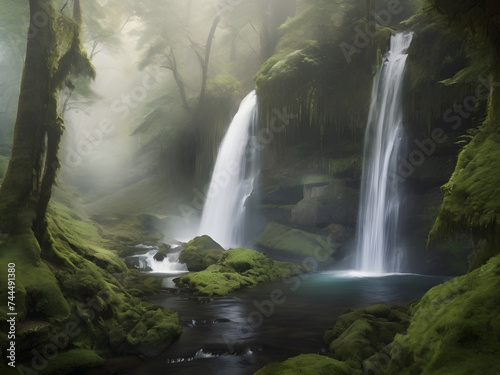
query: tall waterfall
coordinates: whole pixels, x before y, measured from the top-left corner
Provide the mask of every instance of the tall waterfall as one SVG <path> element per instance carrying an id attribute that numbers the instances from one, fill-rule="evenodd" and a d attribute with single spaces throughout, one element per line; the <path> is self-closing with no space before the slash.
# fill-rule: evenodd
<path id="1" fill-rule="evenodd" d="M 398 231 L 400 207 L 400 197 L 397 178 L 398 158 L 401 152 L 402 134 L 402 88 L 403 74 L 407 57 L 406 51 L 412 41 L 412 33 L 392 35 L 390 43 L 390 50 L 383 58 L 382 65 L 374 78 L 370 110 L 366 129 L 364 145 L 364 158 L 360 206 L 357 227 L 357 270 L 364 272 L 382 273 L 400 271 L 403 254 L 398 238 Z"/>
<path id="2" fill-rule="evenodd" d="M 259 162 L 258 147 L 250 142 L 256 133 L 257 117 L 257 98 L 254 90 L 244 98 L 223 139 L 219 149 L 217 158 L 203 211 L 199 232 L 200 235 L 206 234 L 210 236 L 224 248 L 243 246 L 247 201 L 253 190 L 254 182 L 259 172 Z"/>

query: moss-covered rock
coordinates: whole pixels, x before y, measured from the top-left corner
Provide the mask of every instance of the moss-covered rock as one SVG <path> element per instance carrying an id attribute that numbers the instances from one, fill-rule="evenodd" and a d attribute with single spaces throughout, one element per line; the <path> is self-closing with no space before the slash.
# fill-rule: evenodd
<path id="1" fill-rule="evenodd" d="M 170 245 L 163 243 L 162 242 L 159 246 L 159 250 L 155 253 L 154 258 L 157 261 L 163 261 L 168 254 L 169 254 L 172 249 Z"/>
<path id="2" fill-rule="evenodd" d="M 472 261 L 474 267 L 480 266 L 490 257 L 500 252 L 500 176 L 498 172 L 500 165 L 500 90 L 494 82 L 490 90 L 488 112 L 486 120 L 460 154 L 453 174 L 447 184 L 443 185 L 445 196 L 434 225 L 429 235 L 429 242 L 431 246 L 435 239 L 455 237 L 465 232 L 471 234 L 477 240 L 485 240 L 477 258 Z M 500 69 L 497 65 L 493 75 L 493 81 L 500 82 Z"/>
<path id="3" fill-rule="evenodd" d="M 17 363 L 31 369 L 32 351 L 37 348 L 41 349 L 57 340 L 58 354 L 57 358 L 44 358 L 51 373 L 65 373 L 66 369 L 77 369 L 101 364 L 103 358 L 114 355 L 138 354 L 151 355 L 162 351 L 183 332 L 177 314 L 173 311 L 143 302 L 135 296 L 143 296 L 158 291 L 161 286 L 161 279 L 147 277 L 127 268 L 117 255 L 108 249 L 108 241 L 98 235 L 103 229 L 83 216 L 61 204 L 53 202 L 47 218 L 48 229 L 46 238 L 38 239 L 29 233 L 9 236 L 0 245 L 0 264 L 16 263 L 16 306 L 18 329 Z M 0 335 L 0 347 L 4 350 L 8 342 L 6 335 Z M 0 299 L 7 300 L 7 290 L 3 287 L 0 291 Z M 7 267 L 1 268 L 0 277 L 7 280 Z M 2 332 L 7 332 L 7 324 L 4 319 L 0 326 Z M 5 315 L 7 306 L 0 307 L 0 313 Z M 4 370 L 0 362 L 0 371 Z"/>
<path id="4" fill-rule="evenodd" d="M 79 370 L 87 369 L 97 367 L 103 365 L 104 359 L 93 350 L 79 349 L 74 349 L 61 353 L 51 361 L 47 361 L 47 367 L 39 373 L 42 375 L 47 375 L 56 373 L 62 375 L 75 373 Z"/>
<path id="5" fill-rule="evenodd" d="M 280 363 L 273 363 L 266 366 L 253 374 L 256 375 L 294 375 L 305 374 L 328 375 L 359 375 L 363 373 L 359 370 L 354 369 L 344 362 L 324 356 L 316 354 L 303 354 Z"/>
<path id="6" fill-rule="evenodd" d="M 206 296 L 210 296 L 215 295 L 222 296 L 226 295 L 232 291 L 244 288 L 251 287 L 263 282 L 278 280 L 309 271 L 307 267 L 303 265 L 294 263 L 274 261 L 266 255 L 256 251 L 242 248 L 230 249 L 225 252 L 216 264 L 209 266 L 205 271 L 190 273 L 181 277 L 178 281 L 179 287 L 187 287 L 196 294 Z"/>
<path id="7" fill-rule="evenodd" d="M 220 259 L 224 252 L 224 250 L 220 245 L 207 235 L 203 235 L 195 238 L 187 243 L 186 248 L 180 253 L 178 261 L 181 263 L 185 263 L 189 271 L 196 272 L 204 270 L 209 266 L 216 263 Z"/>
<path id="8" fill-rule="evenodd" d="M 331 264 L 334 260 L 332 256 L 335 251 L 328 238 L 321 235 L 317 235 L 293 228 L 274 222 L 270 222 L 265 229 L 255 240 L 256 244 L 266 249 L 270 249 L 298 256 L 321 256 L 323 265 Z"/>
<path id="9" fill-rule="evenodd" d="M 406 334 L 398 334 L 385 354 L 388 358 L 384 366 L 377 366 L 382 374 L 400 375 L 419 374 L 441 374 L 445 375 L 468 374 L 490 374 L 500 367 L 500 338 L 499 322 L 500 300 L 498 291 L 500 287 L 500 256 L 496 256 L 485 265 L 464 276 L 456 278 L 435 287 L 425 294 L 418 304 L 413 309 L 413 316 Z M 372 358 L 372 363 L 365 363 L 367 367 L 377 363 L 377 358 Z"/>
<path id="10" fill-rule="evenodd" d="M 367 359 L 379 351 L 393 340 L 396 334 L 405 331 L 409 323 L 408 308 L 400 305 L 394 306 L 389 306 L 385 304 L 377 304 L 368 307 L 349 311 L 340 316 L 333 327 L 325 332 L 324 337 L 324 341 L 329 347 L 334 357 L 339 360 L 345 361 L 353 368 L 361 368 L 363 361 Z"/>

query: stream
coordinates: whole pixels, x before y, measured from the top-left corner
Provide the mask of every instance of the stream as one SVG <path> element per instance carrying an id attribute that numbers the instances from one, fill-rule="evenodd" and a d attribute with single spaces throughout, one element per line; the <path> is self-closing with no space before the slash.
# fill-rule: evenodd
<path id="1" fill-rule="evenodd" d="M 325 330 L 332 326 L 339 315 L 350 308 L 357 308 L 380 302 L 390 304 L 405 303 L 420 297 L 430 288 L 447 280 L 449 278 L 411 274 L 389 274 L 381 276 L 365 277 L 346 271 L 325 271 L 312 274 L 307 274 L 287 280 L 269 283 L 250 289 L 234 292 L 231 296 L 211 298 L 165 292 L 147 299 L 151 302 L 177 310 L 184 330 L 179 340 L 157 357 L 146 359 L 138 366 L 124 371 L 119 374 L 143 375 L 166 374 L 243 375 L 252 374 L 270 362 L 283 360 L 302 353 L 322 353 L 328 350 L 322 340 Z"/>

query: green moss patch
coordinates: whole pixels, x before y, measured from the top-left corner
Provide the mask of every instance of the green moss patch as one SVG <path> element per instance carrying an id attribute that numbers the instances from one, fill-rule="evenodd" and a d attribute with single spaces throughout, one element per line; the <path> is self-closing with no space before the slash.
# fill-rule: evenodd
<path id="1" fill-rule="evenodd" d="M 203 235 L 195 238 L 193 240 L 189 241 L 185 249 L 179 254 L 179 263 L 185 263 L 189 271 L 196 272 L 204 270 L 209 266 L 216 263 L 222 257 L 224 250 L 222 247 L 207 235 Z"/>
<path id="2" fill-rule="evenodd" d="M 18 364 L 31 368 L 32 350 L 51 344 L 52 337 L 60 337 L 58 357 L 46 359 L 51 373 L 62 373 L 65 368 L 76 371 L 80 368 L 99 365 L 104 357 L 127 354 L 154 355 L 167 348 L 183 331 L 175 311 L 146 303 L 135 297 L 157 292 L 161 287 L 161 279 L 145 276 L 128 269 L 115 253 L 109 249 L 110 242 L 100 236 L 103 229 L 77 212 L 59 203 L 52 203 L 47 218 L 48 230 L 44 238 L 38 240 L 31 232 L 9 236 L 1 243 L 0 264 L 16 263 L 16 309 L 18 321 Z M 7 342 L 7 335 L 0 335 L 0 347 L 4 348 Z M 0 277 L 7 281 L 7 267 L 0 269 Z M 0 290 L 0 299 L 7 301 L 6 287 Z M 6 332 L 8 324 L 0 321 L 0 329 Z M 6 314 L 6 304 L 0 307 L 0 314 Z"/>
<path id="3" fill-rule="evenodd" d="M 216 295 L 223 296 L 235 290 L 254 286 L 260 283 L 278 280 L 309 271 L 306 266 L 293 263 L 274 261 L 266 255 L 256 251 L 242 248 L 226 250 L 217 263 L 210 266 L 205 270 L 200 272 L 190 273 L 181 277 L 178 282 L 179 287 L 186 287 L 192 290 L 196 295 L 211 296 Z"/>
<path id="4" fill-rule="evenodd" d="M 345 361 L 351 366 L 355 368 L 361 368 L 363 361 L 380 351 L 383 347 L 391 342 L 396 334 L 405 331 L 408 326 L 409 322 L 408 308 L 400 305 L 390 306 L 383 304 L 376 304 L 365 308 L 348 311 L 340 316 L 333 327 L 325 332 L 324 341 L 329 347 L 334 357 L 339 360 Z"/>
<path id="5" fill-rule="evenodd" d="M 488 258 L 500 252 L 500 175 L 498 171 L 500 167 L 500 90 L 494 87 L 490 93 L 487 119 L 460 154 L 453 174 L 448 183 L 443 186 L 445 196 L 435 223 L 429 237 L 430 245 L 436 239 L 451 237 L 456 237 L 464 232 L 471 233 L 476 240 L 484 239 L 486 242 L 482 246 L 482 250 L 475 259 L 471 268 L 481 266 Z M 500 77 L 500 71 L 497 71 L 492 80 L 497 81 Z"/>
<path id="6" fill-rule="evenodd" d="M 47 362 L 46 368 L 40 372 L 42 375 L 47 374 L 54 374 L 56 373 L 61 375 L 73 373 L 78 370 L 91 368 L 99 366 L 104 363 L 104 359 L 98 355 L 94 350 L 88 350 L 73 349 L 60 354 L 52 360 Z"/>
<path id="7" fill-rule="evenodd" d="M 361 371 L 353 369 L 346 363 L 325 356 L 314 354 L 304 354 L 291 358 L 283 362 L 270 364 L 259 370 L 253 375 L 294 375 L 305 374 L 328 375 L 356 375 L 361 374 Z"/>
<path id="8" fill-rule="evenodd" d="M 390 363 L 384 367 L 382 373 L 398 375 L 413 374 L 440 374 L 444 375 L 469 374 L 486 374 L 500 367 L 500 337 L 499 322 L 500 300 L 498 291 L 500 287 L 500 256 L 496 256 L 485 265 L 464 276 L 456 278 L 431 289 L 414 308 L 414 314 L 406 335 L 398 334 L 388 351 L 390 355 Z"/>

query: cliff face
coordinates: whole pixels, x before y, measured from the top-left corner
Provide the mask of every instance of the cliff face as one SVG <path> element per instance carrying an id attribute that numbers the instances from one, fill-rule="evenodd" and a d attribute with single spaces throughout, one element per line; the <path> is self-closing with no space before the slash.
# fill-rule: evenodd
<path id="1" fill-rule="evenodd" d="M 281 27 L 281 40 L 274 55 L 265 63 L 255 79 L 260 102 L 261 128 L 258 135 L 262 153 L 262 168 L 260 187 L 262 204 L 260 212 L 266 220 L 326 236 L 340 249 L 337 258 L 351 257 L 358 210 L 363 154 L 364 132 L 368 115 L 373 76 L 381 57 L 386 51 L 391 34 L 409 27 L 414 33 L 405 73 L 403 105 L 405 140 L 397 176 L 404 198 L 401 228 L 407 254 L 406 269 L 417 272 L 457 275 L 467 271 L 467 256 L 470 252 L 469 240 L 465 237 L 435 243 L 434 252 L 426 252 L 428 234 L 436 218 L 443 196 L 440 188 L 452 175 L 461 145 L 456 143 L 471 128 L 479 125 L 486 111 L 485 98 L 478 98 L 477 105 L 464 113 L 457 104 L 475 92 L 476 84 L 458 83 L 451 86 L 440 82 L 454 75 L 466 66 L 463 43 L 457 36 L 422 16 L 410 4 L 403 2 L 401 13 L 390 18 L 389 24 L 378 24 L 370 38 L 372 42 L 351 55 L 344 55 L 342 46 L 360 39 L 359 31 L 367 22 L 356 3 L 349 8 L 350 19 L 338 17 L 338 9 L 333 5 L 317 9 L 313 6 Z M 401 19 L 415 15 L 410 21 L 400 24 Z M 442 48 L 429 49 L 436 41 Z M 384 9 L 375 8 L 374 12 L 382 13 Z M 319 23 L 321 27 L 310 26 Z"/>

